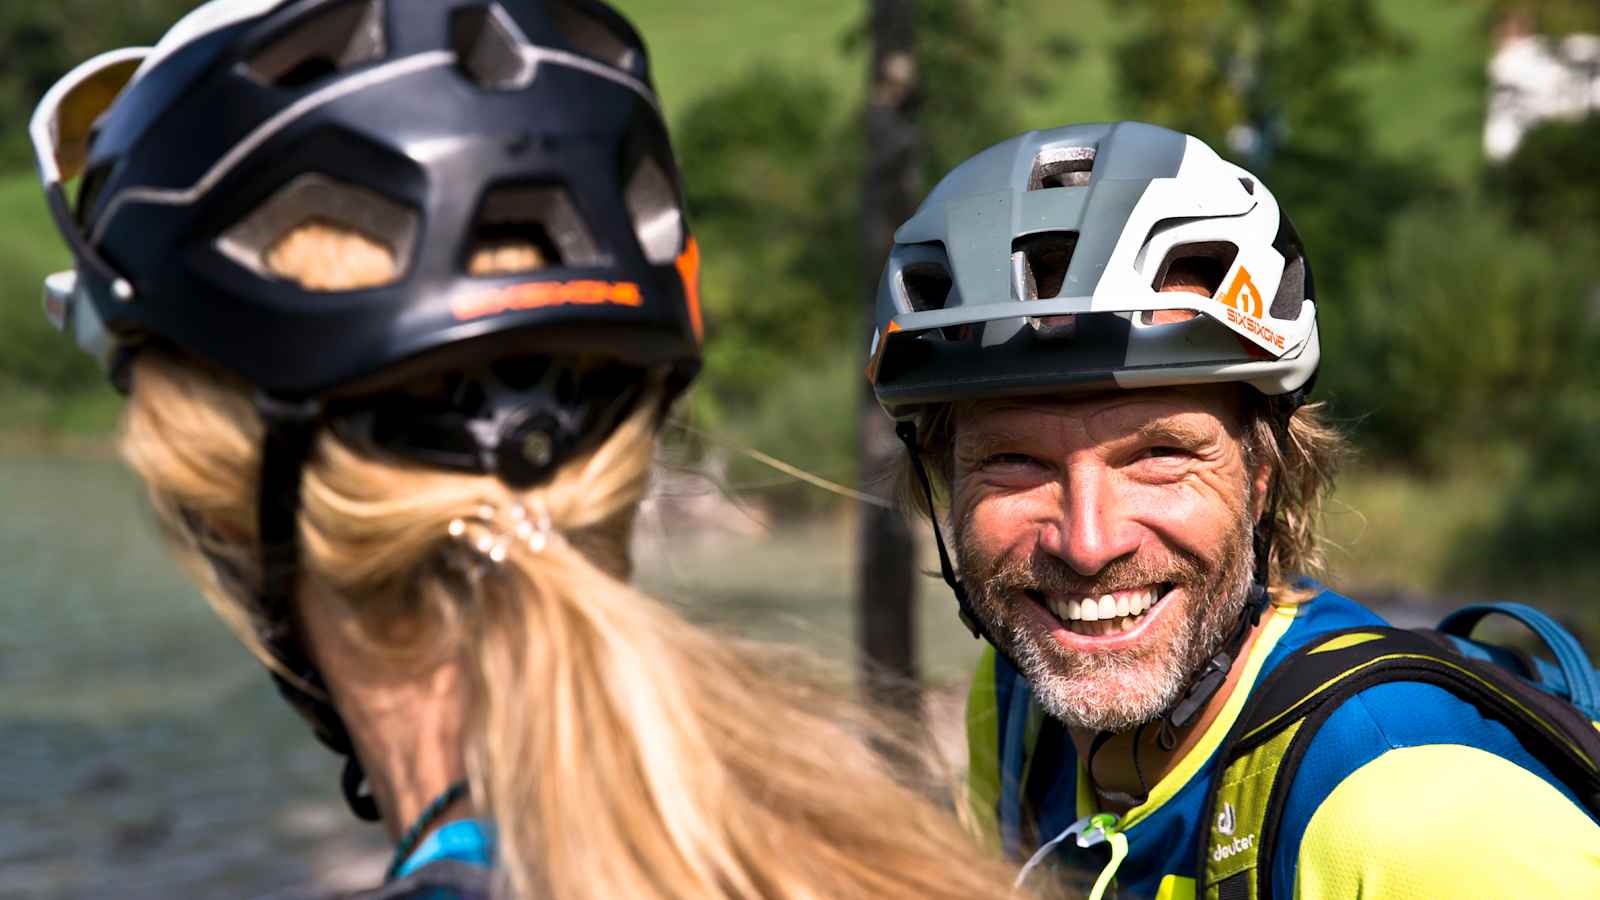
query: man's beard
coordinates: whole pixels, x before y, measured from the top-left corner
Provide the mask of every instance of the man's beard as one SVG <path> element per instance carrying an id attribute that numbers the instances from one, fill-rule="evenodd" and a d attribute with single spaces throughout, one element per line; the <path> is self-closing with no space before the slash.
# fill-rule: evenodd
<path id="1" fill-rule="evenodd" d="M 1239 623 L 1253 576 L 1251 528 L 1248 517 L 1240 514 L 1237 527 L 1225 536 L 1218 559 L 1211 563 L 1180 550 L 1167 559 L 1118 558 L 1090 579 L 1078 574 L 1065 561 L 1037 550 L 1025 558 L 985 560 L 963 539 L 956 549 L 975 613 L 1029 683 L 1045 711 L 1069 726 L 1096 731 L 1121 732 L 1153 720 L 1177 702 L 1191 677 L 1218 651 Z M 1083 595 L 1098 596 L 1152 585 L 1183 589 L 1183 609 L 1161 610 L 1163 631 L 1130 648 L 1083 653 L 1068 652 L 1023 611 L 1040 596 Z"/>

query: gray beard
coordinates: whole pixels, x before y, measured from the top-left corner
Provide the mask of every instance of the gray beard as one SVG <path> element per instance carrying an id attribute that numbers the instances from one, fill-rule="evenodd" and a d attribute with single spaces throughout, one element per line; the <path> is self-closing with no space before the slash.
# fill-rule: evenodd
<path id="1" fill-rule="evenodd" d="M 1249 517 L 1240 515 L 1237 528 L 1227 535 L 1219 558 L 1211 564 L 1184 552 L 1169 560 L 1146 562 L 1127 557 L 1113 562 L 1091 579 L 1084 578 L 1055 556 L 1036 552 L 1029 558 L 990 561 L 979 558 L 967 542 L 959 541 L 957 550 L 975 614 L 1027 680 L 1044 710 L 1070 727 L 1119 733 L 1155 719 L 1176 703 L 1191 678 L 1216 653 L 1238 625 L 1253 577 L 1253 550 Z M 1035 603 L 1028 592 L 1100 595 L 1156 583 L 1183 587 L 1185 596 L 1177 629 L 1164 644 L 1085 654 L 1068 652 L 1023 614 L 1023 605 Z"/>

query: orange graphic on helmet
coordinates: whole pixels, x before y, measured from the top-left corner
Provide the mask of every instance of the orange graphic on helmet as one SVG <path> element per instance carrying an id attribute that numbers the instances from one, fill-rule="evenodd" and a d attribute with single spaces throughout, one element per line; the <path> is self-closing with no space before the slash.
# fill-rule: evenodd
<path id="1" fill-rule="evenodd" d="M 452 301 L 452 313 L 457 320 L 470 320 L 515 310 L 525 310 L 568 305 L 612 305 L 637 308 L 644 302 L 639 286 L 632 282 L 610 282 L 594 280 L 564 282 L 533 282 L 514 285 L 489 292 L 461 297 Z"/>
<path id="2" fill-rule="evenodd" d="M 700 256 L 696 240 L 691 236 L 682 254 L 677 258 L 676 266 L 684 286 L 692 327 L 697 343 L 703 339 L 703 326 L 700 305 Z"/>
<path id="3" fill-rule="evenodd" d="M 1240 310 L 1258 319 L 1262 317 L 1264 309 L 1262 298 L 1247 269 L 1240 265 L 1235 277 L 1221 301 L 1226 306 Z"/>

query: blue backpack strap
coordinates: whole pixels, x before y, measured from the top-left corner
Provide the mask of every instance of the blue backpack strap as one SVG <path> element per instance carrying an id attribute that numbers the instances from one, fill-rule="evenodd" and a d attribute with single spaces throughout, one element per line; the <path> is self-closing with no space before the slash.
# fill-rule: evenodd
<path id="1" fill-rule="evenodd" d="M 1600 673 L 1596 672 L 1579 642 L 1570 632 L 1545 613 L 1524 604 L 1508 602 L 1465 606 L 1448 615 L 1437 627 L 1438 632 L 1452 638 L 1464 655 L 1504 663 L 1489 648 L 1470 640 L 1471 633 L 1478 623 L 1490 615 L 1503 615 L 1522 624 L 1540 638 L 1556 660 L 1558 673 L 1538 664 L 1529 675 L 1576 706 L 1592 719 L 1600 719 Z"/>

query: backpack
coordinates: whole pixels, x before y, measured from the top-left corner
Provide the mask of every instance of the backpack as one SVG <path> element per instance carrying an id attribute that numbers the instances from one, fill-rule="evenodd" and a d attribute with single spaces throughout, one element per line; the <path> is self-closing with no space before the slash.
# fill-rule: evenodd
<path id="1" fill-rule="evenodd" d="M 1203 808 L 1211 814 L 1208 839 L 1201 843 L 1196 896 L 1208 900 L 1256 900 L 1292 893 L 1293 886 L 1272 886 L 1272 860 L 1279 822 L 1299 764 L 1315 733 L 1343 701 L 1374 685 L 1398 681 L 1433 684 L 1474 705 L 1486 717 L 1502 724 L 1577 797 L 1591 817 L 1600 818 L 1600 677 L 1575 637 L 1543 612 L 1521 604 L 1501 603 L 1465 607 L 1447 616 L 1434 630 L 1363 626 L 1327 633 L 1286 658 L 1261 681 L 1217 751 L 1218 767 Z M 1556 660 L 1553 665 L 1506 648 L 1471 640 L 1474 626 L 1490 615 L 1506 615 L 1533 631 Z"/>

